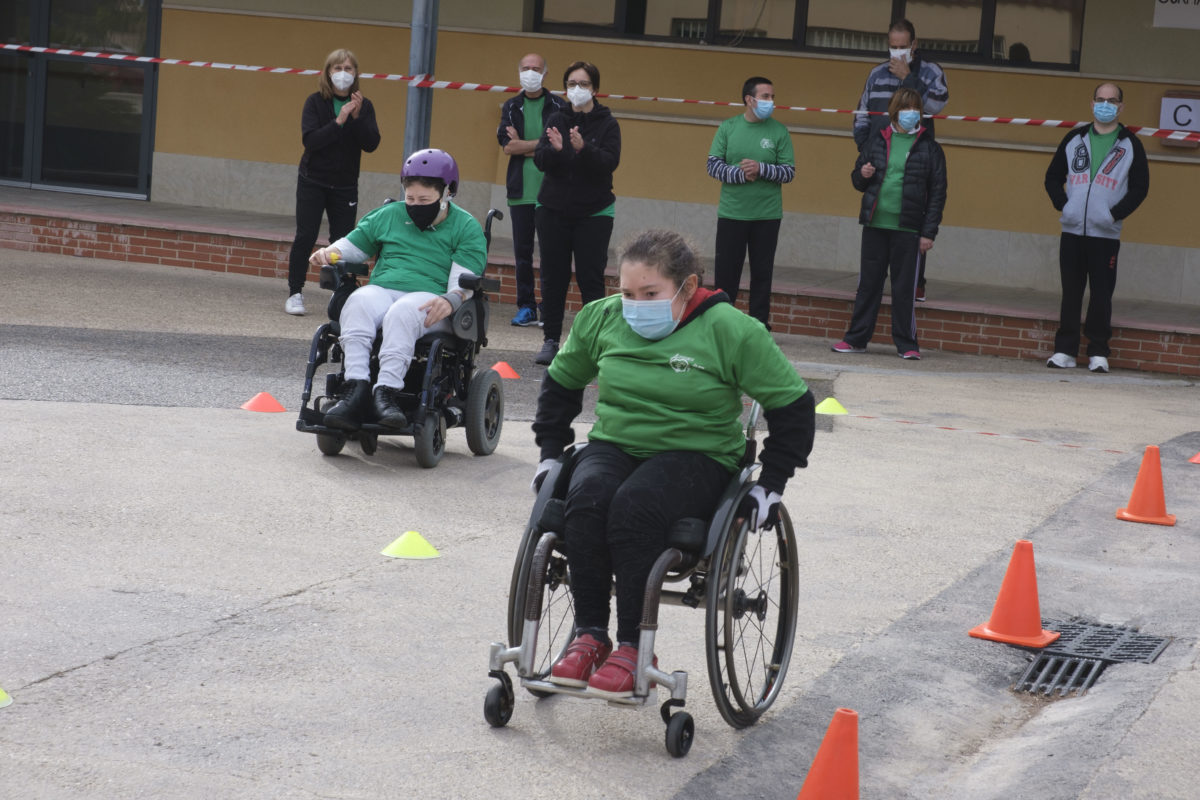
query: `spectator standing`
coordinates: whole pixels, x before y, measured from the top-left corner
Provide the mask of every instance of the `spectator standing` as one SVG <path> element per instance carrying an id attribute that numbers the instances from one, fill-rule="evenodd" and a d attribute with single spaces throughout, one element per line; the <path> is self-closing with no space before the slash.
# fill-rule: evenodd
<path id="1" fill-rule="evenodd" d="M 936 141 L 921 124 L 922 98 L 916 90 L 901 87 L 894 95 L 889 105 L 890 124 L 864 143 L 850 177 L 855 188 L 863 193 L 860 216 L 862 231 L 860 276 L 850 325 L 844 339 L 831 347 L 838 353 L 862 353 L 874 334 L 885 279 L 890 276 L 892 295 L 892 339 L 901 358 L 919 361 L 921 356 L 917 339 L 914 305 L 917 254 L 931 249 L 939 227 L 946 198 L 947 182 L 945 155 Z"/>
<path id="2" fill-rule="evenodd" d="M 288 293 L 285 309 L 287 314 L 302 315 L 306 313 L 302 292 L 313 247 L 319 235 L 322 216 L 328 216 L 330 242 L 344 237 L 354 228 L 357 218 L 358 182 L 362 152 L 374 152 L 381 139 L 372 103 L 360 91 L 358 62 L 352 52 L 343 48 L 329 53 L 319 80 L 319 89 L 305 100 L 301 122 L 304 151 L 299 166 L 296 195 L 296 233 L 289 257 Z"/>
<path id="3" fill-rule="evenodd" d="M 1090 282 L 1090 297 L 1083 332 L 1088 338 L 1089 371 L 1107 374 L 1110 351 L 1112 297 L 1115 288 L 1122 221 L 1136 210 L 1148 194 L 1149 180 L 1148 162 L 1141 142 L 1117 120 L 1123 106 L 1123 91 L 1114 83 L 1101 83 L 1093 93 L 1093 123 L 1077 127 L 1067 134 L 1059 145 L 1045 174 L 1045 187 L 1055 209 L 1062 212 L 1059 258 L 1062 293 L 1059 328 L 1055 337 L 1054 351 L 1046 366 L 1054 368 L 1075 368 L 1080 345 L 1080 317 L 1084 292 Z"/>
<path id="4" fill-rule="evenodd" d="M 510 156 L 506 176 L 507 199 L 513 237 L 518 312 L 510 324 L 517 326 L 535 326 L 538 322 L 538 306 L 534 283 L 533 260 L 535 229 L 535 207 L 543 175 L 534 162 L 533 153 L 554 112 L 569 109 L 567 102 L 542 88 L 547 66 L 542 56 L 531 52 L 519 61 L 519 81 L 523 91 L 505 102 L 502 106 L 497 138 L 505 154 Z"/>
<path id="5" fill-rule="evenodd" d="M 917 40 L 914 27 L 908 19 L 901 19 L 892 23 L 888 32 L 889 60 L 873 68 L 869 74 L 857 108 L 859 112 L 879 112 L 874 114 L 856 113 L 853 130 L 855 141 L 860 151 L 873 134 L 888 127 L 890 118 L 886 112 L 892 97 L 899 88 L 911 88 L 918 92 L 923 102 L 922 109 L 925 115 L 939 114 L 949 100 L 948 87 L 943 69 L 934 62 L 925 60 L 917 51 Z M 923 303 L 926 298 L 925 255 L 923 251 L 919 256 L 916 300 Z M 930 139 L 934 137 L 934 119 L 927 118 L 922 121 Z"/>
<path id="6" fill-rule="evenodd" d="M 720 124 L 706 161 L 708 174 L 721 182 L 715 247 L 714 284 L 729 296 L 731 304 L 736 302 L 744 264 L 748 253 L 750 264 L 750 286 L 749 313 L 768 327 L 774 261 L 782 215 L 782 184 L 790 182 L 795 176 L 793 147 L 787 127 L 771 118 L 774 108 L 773 83 L 767 78 L 756 76 L 745 80 L 742 91 L 744 112 Z"/>
<path id="7" fill-rule="evenodd" d="M 543 346 L 535 357 L 536 364 L 549 365 L 558 350 L 573 262 L 577 285 L 584 305 L 605 295 L 604 275 L 615 212 L 612 176 L 620 161 L 621 138 L 619 125 L 608 109 L 593 98 L 600 87 L 600 73 L 593 64 L 577 60 L 564 71 L 563 82 L 571 108 L 553 113 L 534 153 L 534 162 L 544 174 L 534 218 L 540 247 L 543 300 Z"/>

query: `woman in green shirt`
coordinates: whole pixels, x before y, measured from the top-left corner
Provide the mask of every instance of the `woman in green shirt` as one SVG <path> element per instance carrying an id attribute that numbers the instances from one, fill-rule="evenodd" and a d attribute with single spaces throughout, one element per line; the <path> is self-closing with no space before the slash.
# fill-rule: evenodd
<path id="1" fill-rule="evenodd" d="M 759 401 L 770 430 L 761 454 L 762 472 L 750 496 L 760 529 L 774 527 L 783 490 L 796 467 L 806 467 L 815 429 L 813 395 L 761 323 L 734 308 L 725 293 L 701 287 L 702 270 L 696 255 L 678 233 L 652 230 L 639 236 L 621 254 L 620 293 L 589 304 L 580 311 L 563 346 L 546 371 L 533 427 L 542 460 L 534 480 L 535 491 L 552 463 L 575 438 L 571 423 L 582 408 L 583 388 L 597 384 L 596 421 L 572 471 L 566 499 L 564 535 L 576 613 L 574 640 L 551 671 L 550 681 L 618 698 L 632 695 L 644 588 L 654 560 L 666 549 L 666 535 L 674 522 L 686 517 L 708 518 L 736 470 L 746 445 L 740 422 L 743 393 Z M 618 650 L 614 651 L 608 633 L 612 577 L 616 577 Z"/>
<path id="2" fill-rule="evenodd" d="M 921 125 L 922 96 L 911 88 L 902 88 L 893 93 L 888 112 L 891 124 L 865 142 L 850 177 L 855 188 L 864 193 L 859 222 L 863 225 L 859 282 L 849 329 L 842 340 L 831 348 L 838 353 L 864 353 L 875 329 L 885 279 L 890 276 L 892 291 L 892 339 L 901 358 L 920 360 L 914 309 L 917 283 L 917 255 L 932 249 L 945 204 L 947 185 L 945 156 L 930 132 Z"/>

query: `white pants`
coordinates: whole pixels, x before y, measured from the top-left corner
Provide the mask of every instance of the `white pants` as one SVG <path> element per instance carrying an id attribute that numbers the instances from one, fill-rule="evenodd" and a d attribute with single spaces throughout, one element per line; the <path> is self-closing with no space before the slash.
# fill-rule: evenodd
<path id="1" fill-rule="evenodd" d="M 398 388 L 404 387 L 404 378 L 413 356 L 416 340 L 427 333 L 452 330 L 449 316 L 429 328 L 425 327 L 426 312 L 418 308 L 439 295 L 426 292 L 403 292 L 368 284 L 351 293 L 340 314 L 341 333 L 340 341 L 344 354 L 345 375 L 347 380 L 369 380 L 370 352 L 378 329 L 382 324 L 383 336 L 379 357 L 380 367 L 376 385 Z"/>

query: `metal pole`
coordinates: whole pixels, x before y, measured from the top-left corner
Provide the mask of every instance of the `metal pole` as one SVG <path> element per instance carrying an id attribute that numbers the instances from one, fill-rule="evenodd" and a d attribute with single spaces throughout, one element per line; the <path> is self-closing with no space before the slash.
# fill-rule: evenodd
<path id="1" fill-rule="evenodd" d="M 433 76 L 435 66 L 438 8 L 438 0 L 414 0 L 411 27 L 409 74 Z M 433 90 L 428 88 L 410 88 L 407 95 L 404 152 L 406 158 L 414 152 L 429 147 Z"/>

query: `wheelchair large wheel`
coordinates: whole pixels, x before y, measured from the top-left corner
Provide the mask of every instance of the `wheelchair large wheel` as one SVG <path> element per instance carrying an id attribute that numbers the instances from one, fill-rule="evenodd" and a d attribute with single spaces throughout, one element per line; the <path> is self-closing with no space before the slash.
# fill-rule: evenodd
<path id="1" fill-rule="evenodd" d="M 780 505 L 780 522 L 774 531 L 754 532 L 744 523 L 732 525 L 721 538 L 713 555 L 708 578 L 706 612 L 706 643 L 708 671 L 713 695 L 720 712 L 730 725 L 738 729 L 751 725 L 777 698 L 791 658 L 797 613 L 798 566 L 794 531 L 786 509 Z"/>
<path id="2" fill-rule="evenodd" d="M 424 423 L 415 434 L 414 443 L 416 459 L 422 468 L 436 468 L 444 453 L 446 440 L 446 428 L 444 416 L 436 411 L 431 411 L 426 414 Z"/>
<path id="3" fill-rule="evenodd" d="M 496 370 L 490 369 L 478 370 L 472 377 L 469 385 L 465 416 L 466 436 L 469 449 L 476 455 L 490 455 L 498 445 L 503 422 L 504 401 L 502 380 Z"/>
<path id="4" fill-rule="evenodd" d="M 509 645 L 515 647 L 521 645 L 525 619 L 526 600 L 531 581 L 541 583 L 543 591 L 533 677 L 543 679 L 547 677 L 554 662 L 562 655 L 572 638 L 575 614 L 570 589 L 570 577 L 565 555 L 556 549 L 549 553 L 543 569 L 535 574 L 535 559 L 540 537 L 532 526 L 524 537 L 513 571 L 510 587 L 508 609 Z M 537 696 L 544 696 L 542 692 L 530 691 Z"/>

